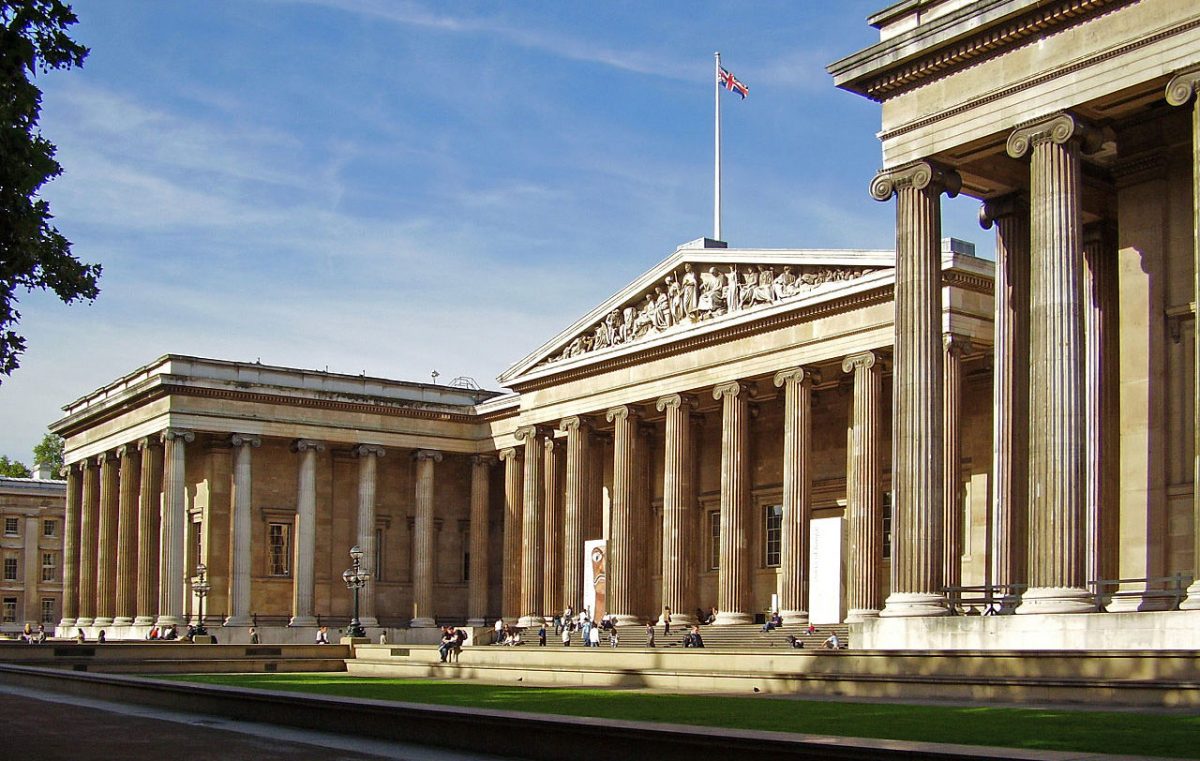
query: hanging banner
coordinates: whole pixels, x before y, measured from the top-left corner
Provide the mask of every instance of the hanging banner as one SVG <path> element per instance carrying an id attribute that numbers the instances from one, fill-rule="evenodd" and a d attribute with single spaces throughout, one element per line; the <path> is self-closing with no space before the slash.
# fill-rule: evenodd
<path id="1" fill-rule="evenodd" d="M 585 541 L 584 546 L 584 606 L 589 612 L 592 620 L 599 620 L 606 612 L 605 598 L 606 584 L 606 541 L 602 539 Z"/>

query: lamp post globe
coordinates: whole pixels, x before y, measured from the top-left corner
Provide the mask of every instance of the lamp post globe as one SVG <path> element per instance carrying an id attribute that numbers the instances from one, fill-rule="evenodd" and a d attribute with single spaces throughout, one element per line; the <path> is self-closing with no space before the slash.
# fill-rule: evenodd
<path id="1" fill-rule="evenodd" d="M 361 563 L 364 553 L 360 546 L 356 545 L 349 552 L 352 562 L 352 567 L 343 572 L 342 577 L 348 589 L 352 590 L 354 595 L 354 605 L 353 616 L 347 631 L 349 637 L 363 638 L 367 635 L 361 624 L 359 615 L 360 607 L 360 591 L 370 577 L 362 570 Z"/>

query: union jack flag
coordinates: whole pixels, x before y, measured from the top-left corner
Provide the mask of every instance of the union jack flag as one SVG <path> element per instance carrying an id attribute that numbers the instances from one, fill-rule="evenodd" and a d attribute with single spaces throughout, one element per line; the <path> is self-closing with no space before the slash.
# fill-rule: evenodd
<path id="1" fill-rule="evenodd" d="M 743 100 L 748 96 L 749 89 L 745 84 L 740 81 L 730 72 L 721 66 L 718 78 L 718 83 L 726 89 L 738 93 Z"/>

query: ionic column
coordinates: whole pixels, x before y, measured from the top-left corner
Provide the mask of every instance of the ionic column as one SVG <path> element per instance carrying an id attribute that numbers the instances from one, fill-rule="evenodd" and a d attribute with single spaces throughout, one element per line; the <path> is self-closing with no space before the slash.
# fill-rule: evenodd
<path id="1" fill-rule="evenodd" d="M 753 622 L 749 599 L 750 585 L 748 536 L 750 515 L 749 470 L 749 387 L 737 381 L 714 386 L 713 398 L 722 402 L 722 427 L 719 566 L 718 575 L 718 614 L 715 623 L 721 625 L 749 623 Z"/>
<path id="2" fill-rule="evenodd" d="M 252 623 L 251 610 L 252 518 L 252 450 L 261 445 L 261 437 L 236 433 L 231 435 L 229 441 L 234 450 L 234 471 L 231 525 L 229 585 L 228 594 L 230 614 L 225 622 L 225 626 L 248 626 Z"/>
<path id="3" fill-rule="evenodd" d="M 163 452 L 160 441 L 150 437 L 144 437 L 138 441 L 140 456 L 140 470 L 138 498 L 138 530 L 136 608 L 135 626 L 150 626 L 155 622 L 159 598 L 159 566 L 160 562 L 159 539 L 159 522 L 162 503 Z"/>
<path id="4" fill-rule="evenodd" d="M 523 470 L 523 456 L 517 448 L 506 448 L 498 454 L 505 465 L 505 485 L 503 555 L 500 565 L 502 572 L 502 617 L 511 623 L 515 623 L 520 616 L 521 605 L 522 537 Z"/>
<path id="5" fill-rule="evenodd" d="M 849 544 L 847 623 L 880 616 L 881 604 L 880 565 L 883 559 L 882 463 L 879 441 L 882 389 L 882 367 L 875 352 L 864 352 L 844 358 L 842 372 L 853 373 L 853 394 L 847 462 L 847 503 Z"/>
<path id="6" fill-rule="evenodd" d="M 636 577 L 634 536 L 635 516 L 638 455 L 637 438 L 640 415 L 636 409 L 627 404 L 606 410 L 606 419 L 614 424 L 614 463 L 610 518 L 611 525 L 607 559 L 606 602 L 607 612 L 616 616 L 619 626 L 634 625 L 638 620 L 636 613 L 638 603 L 637 594 L 639 587 Z"/>
<path id="7" fill-rule="evenodd" d="M 468 594 L 468 626 L 485 626 L 488 601 L 488 526 L 490 469 L 497 459 L 488 455 L 476 455 L 471 458 L 471 476 L 469 542 L 470 552 Z"/>
<path id="8" fill-rule="evenodd" d="M 106 452 L 97 456 L 96 461 L 100 468 L 100 501 L 97 548 L 96 595 L 97 601 L 96 616 L 92 626 L 105 627 L 113 625 L 115 606 L 117 535 L 118 531 L 119 463 L 114 452 Z"/>
<path id="9" fill-rule="evenodd" d="M 318 623 L 314 615 L 314 591 L 315 587 L 314 558 L 316 547 L 316 466 L 317 454 L 325 450 L 325 445 L 317 441 L 303 439 L 295 441 L 292 447 L 293 451 L 299 454 L 296 531 L 293 566 L 294 572 L 292 602 L 292 616 L 288 626 L 314 626 Z"/>
<path id="10" fill-rule="evenodd" d="M 58 625 L 59 629 L 65 629 L 76 625 L 76 620 L 79 614 L 79 538 L 80 528 L 82 479 L 78 465 L 72 464 L 64 467 L 67 483 L 64 522 L 64 537 L 62 591 L 62 617 Z M 67 636 L 69 632 L 61 631 L 60 635 Z"/>
<path id="11" fill-rule="evenodd" d="M 522 519 L 521 589 L 520 606 L 521 616 L 518 623 L 520 627 L 538 627 L 545 621 L 541 612 L 543 583 L 543 497 L 544 486 L 543 467 L 545 433 L 539 426 L 524 426 L 516 431 L 516 439 L 525 441 L 524 466 L 524 480 Z"/>
<path id="12" fill-rule="evenodd" d="M 1113 316 L 1115 308 L 1115 252 L 1102 225 L 1096 225 L 1085 231 L 1083 276 L 1085 307 L 1085 395 L 1087 409 L 1085 415 L 1086 465 L 1086 581 L 1118 578 L 1116 549 L 1120 539 L 1114 528 L 1116 514 L 1113 501 L 1116 463 L 1115 459 L 1116 417 L 1113 410 L 1116 398 L 1113 368 L 1117 367 L 1114 346 Z"/>
<path id="13" fill-rule="evenodd" d="M 378 626 L 375 610 L 375 582 L 381 570 L 375 567 L 377 552 L 375 544 L 376 530 L 375 505 L 376 497 L 378 458 L 384 456 L 386 450 L 381 446 L 365 445 L 356 445 L 352 450 L 353 455 L 359 459 L 358 506 L 356 524 L 357 546 L 363 551 L 362 568 L 366 575 L 366 582 L 360 590 L 360 600 L 359 621 L 364 628 Z"/>
<path id="14" fill-rule="evenodd" d="M 1193 302 L 1200 306 L 1200 97 L 1194 97 L 1200 90 L 1200 68 L 1193 68 L 1175 75 L 1167 84 L 1166 97 L 1171 106 L 1181 106 L 1192 102 L 1193 186 L 1192 190 L 1193 210 Z M 1193 545 L 1194 549 L 1192 570 L 1193 580 L 1187 591 L 1187 598 L 1180 603 L 1180 609 L 1192 610 L 1200 609 L 1200 323 L 1194 331 L 1194 373 L 1193 404 L 1194 412 L 1193 515 Z"/>
<path id="15" fill-rule="evenodd" d="M 808 601 L 811 506 L 812 412 L 812 384 L 821 377 L 817 371 L 807 368 L 792 368 L 775 373 L 773 384 L 784 389 L 784 425 L 781 560 L 782 576 L 780 614 L 787 624 L 806 624 L 809 618 Z"/>
<path id="16" fill-rule="evenodd" d="M 564 608 L 563 591 L 563 564 L 564 560 L 563 545 L 563 492 L 565 440 L 547 436 L 544 445 L 544 501 L 543 546 L 544 555 L 543 602 L 541 608 L 544 615 L 551 615 Z"/>
<path id="17" fill-rule="evenodd" d="M 578 415 L 562 419 L 560 429 L 566 431 L 566 474 L 565 487 L 563 599 L 562 606 L 570 605 L 574 611 L 582 610 L 584 583 L 584 565 L 585 517 L 590 503 L 588 470 L 591 446 L 591 425 Z"/>
<path id="18" fill-rule="evenodd" d="M 986 230 L 994 224 L 996 257 L 994 295 L 993 386 L 993 510 L 990 549 L 992 556 L 988 570 L 991 584 L 1006 586 L 1027 583 L 1027 565 L 1029 390 L 1029 252 L 1030 238 L 1028 205 L 1016 195 L 985 201 L 980 210 L 980 223 Z"/>
<path id="19" fill-rule="evenodd" d="M 117 455 L 120 460 L 117 543 L 115 572 L 116 594 L 114 626 L 128 626 L 133 624 L 136 604 L 136 573 L 138 557 L 137 536 L 137 498 L 139 485 L 138 452 L 135 444 L 118 446 Z"/>
<path id="20" fill-rule="evenodd" d="M 1085 567 L 1086 481 L 1085 402 L 1083 350 L 1082 253 L 1079 210 L 1081 140 L 1088 131 L 1066 113 L 1014 131 L 1008 139 L 1007 152 L 1015 159 L 1031 155 L 1030 417 L 1029 462 L 1029 589 L 1023 596 L 1018 614 L 1089 612 L 1096 608 L 1086 588 Z"/>
<path id="21" fill-rule="evenodd" d="M 436 612 L 434 602 L 434 465 L 444 459 L 441 452 L 430 450 L 418 450 L 413 456 L 416 463 L 416 482 L 414 555 L 413 564 L 413 614 L 410 627 L 432 627 L 436 625 Z"/>
<path id="22" fill-rule="evenodd" d="M 695 521 L 694 450 L 692 438 L 691 417 L 696 404 L 695 397 L 684 394 L 673 394 L 657 399 L 656 410 L 665 413 L 662 549 L 662 607 L 670 609 L 672 623 L 678 626 L 688 626 L 696 623 L 694 613 L 697 606 L 696 576 L 694 572 L 692 557 L 695 551 L 691 528 Z M 658 623 L 663 624 L 664 610 L 659 615 Z"/>
<path id="23" fill-rule="evenodd" d="M 79 548 L 79 565 L 78 614 L 76 625 L 81 628 L 92 626 L 96 613 L 96 578 L 99 511 L 99 469 L 90 457 L 78 463 L 81 469 L 81 510 Z"/>
<path id="24" fill-rule="evenodd" d="M 893 532 L 891 592 L 881 616 L 926 616 L 946 614 L 945 596 L 942 590 L 943 429 L 942 300 L 940 195 L 945 191 L 954 196 L 961 183 L 958 174 L 926 160 L 879 173 L 870 190 L 877 201 L 897 197 L 897 232 L 893 388 Z"/>
<path id="25" fill-rule="evenodd" d="M 164 471 L 160 534 L 159 599 L 157 625 L 162 626 L 170 625 L 181 626 L 185 623 L 184 608 L 185 594 L 189 584 L 189 576 L 185 568 L 187 555 L 186 536 L 186 444 L 195 440 L 194 432 L 178 429 L 168 429 L 161 434 L 164 445 Z"/>
<path id="26" fill-rule="evenodd" d="M 948 587 L 961 585 L 963 544 L 961 413 L 962 385 L 962 358 L 965 352 L 970 351 L 970 343 L 965 337 L 947 332 L 943 337 L 944 354 L 944 399 L 943 406 L 944 428 L 943 541 L 944 553 L 943 584 Z"/>

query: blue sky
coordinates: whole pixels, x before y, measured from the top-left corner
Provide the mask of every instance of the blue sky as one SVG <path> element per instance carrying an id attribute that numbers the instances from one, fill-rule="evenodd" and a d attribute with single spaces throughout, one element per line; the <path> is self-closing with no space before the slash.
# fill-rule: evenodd
<path id="1" fill-rule="evenodd" d="M 895 208 L 871 200 L 867 185 L 880 164 L 878 105 L 834 88 L 823 66 L 878 39 L 865 18 L 886 0 L 780 0 L 776 2 L 407 2 L 403 0 L 239 0 L 173 1 L 77 0 L 75 36 L 93 50 L 82 70 L 44 75 L 43 133 L 58 146 L 65 173 L 43 192 L 78 257 L 105 265 L 96 304 L 67 307 L 41 293 L 22 297 L 20 329 L 30 342 L 19 371 L 0 385 L 0 452 L 25 460 L 62 405 L 168 352 L 415 380 L 469 375 L 488 388 L 499 373 L 686 241 L 712 233 L 712 51 L 752 90 L 747 101 L 724 93 L 724 238 L 734 247 L 891 247 Z M 945 232 L 990 247 L 975 221 L 975 201 L 945 202 Z"/>

